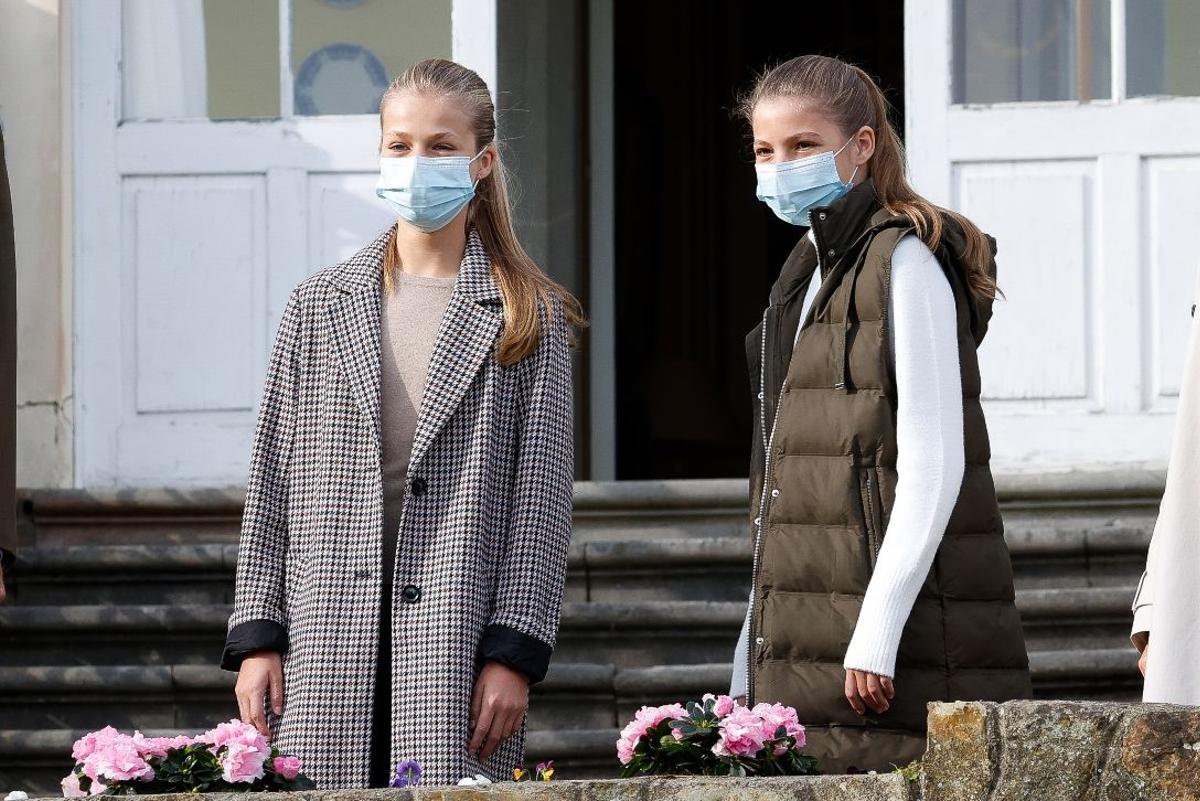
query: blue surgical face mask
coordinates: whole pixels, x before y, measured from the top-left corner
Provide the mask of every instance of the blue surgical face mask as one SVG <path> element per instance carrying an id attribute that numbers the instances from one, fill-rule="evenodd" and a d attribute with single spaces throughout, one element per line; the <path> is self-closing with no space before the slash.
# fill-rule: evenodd
<path id="1" fill-rule="evenodd" d="M 834 158 L 852 141 L 852 136 L 841 148 L 786 162 L 755 164 L 758 179 L 757 198 L 769 206 L 779 218 L 793 225 L 810 226 L 810 211 L 814 208 L 828 205 L 844 195 L 852 188 L 857 165 L 848 182 L 841 181 Z"/>
<path id="2" fill-rule="evenodd" d="M 387 202 L 402 219 L 424 232 L 432 232 L 446 226 L 474 197 L 477 182 L 471 179 L 470 164 L 482 154 L 482 150 L 475 157 L 457 156 L 428 157 L 424 156 L 386 157 L 380 158 L 380 175 L 375 193 Z"/>

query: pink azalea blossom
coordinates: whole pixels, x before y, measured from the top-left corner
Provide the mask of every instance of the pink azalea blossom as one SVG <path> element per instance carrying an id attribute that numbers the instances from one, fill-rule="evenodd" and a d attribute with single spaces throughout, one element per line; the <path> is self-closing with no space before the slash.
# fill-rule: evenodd
<path id="1" fill-rule="evenodd" d="M 99 795 L 105 792 L 108 788 L 108 786 L 99 781 L 93 779 L 88 790 L 90 795 Z"/>
<path id="2" fill-rule="evenodd" d="M 146 737 L 139 731 L 135 731 L 132 740 L 139 753 L 143 758 L 154 757 L 165 757 L 169 750 L 185 747 L 194 743 L 192 738 L 184 735 L 173 737 L 166 737 L 150 738 Z"/>
<path id="3" fill-rule="evenodd" d="M 644 706 L 635 714 L 634 719 L 622 730 L 620 738 L 617 742 L 618 758 L 622 764 L 627 764 L 633 759 L 635 750 L 638 742 L 648 731 L 666 720 L 686 717 L 686 711 L 680 703 L 656 707 Z"/>
<path id="4" fill-rule="evenodd" d="M 274 771 L 282 778 L 289 781 L 294 780 L 299 774 L 301 766 L 301 762 L 299 758 L 294 756 L 279 756 L 274 759 L 273 764 Z"/>
<path id="5" fill-rule="evenodd" d="M 148 781 L 154 778 L 154 770 L 140 755 L 132 737 L 119 735 L 107 740 L 98 741 L 96 749 L 83 761 L 83 772 L 94 782 L 103 779 L 110 781 L 128 781 L 133 780 Z"/>
<path id="6" fill-rule="evenodd" d="M 751 710 L 738 705 L 732 712 L 719 723 L 720 737 L 710 750 L 719 756 L 738 756 L 755 757 L 763 747 L 765 738 L 763 720 Z"/>
<path id="7" fill-rule="evenodd" d="M 263 777 L 265 773 L 264 763 L 269 756 L 269 749 L 265 750 L 239 742 L 233 741 L 228 744 L 220 760 L 223 768 L 223 778 L 227 781 L 233 783 L 251 783 Z"/>
<path id="8" fill-rule="evenodd" d="M 88 733 L 76 741 L 73 746 L 72 755 L 76 762 L 83 762 L 91 756 L 100 748 L 115 740 L 125 736 L 111 726 L 107 726 L 103 729 Z"/>
<path id="9" fill-rule="evenodd" d="M 716 695 L 714 701 L 713 713 L 722 719 L 732 713 L 736 704 L 733 698 L 727 695 Z"/>
<path id="10" fill-rule="evenodd" d="M 806 737 L 805 728 L 799 723 L 797 714 L 794 708 L 779 704 L 758 703 L 752 711 L 762 719 L 764 740 L 775 740 L 777 730 L 781 725 L 785 728 L 786 734 L 796 739 L 795 749 L 802 749 L 806 744 Z M 787 748 L 783 746 L 776 746 L 775 755 L 779 756 L 786 752 Z"/>
<path id="11" fill-rule="evenodd" d="M 86 797 L 87 793 L 81 789 L 79 776 L 73 771 L 61 780 L 61 785 L 64 798 L 75 798 Z"/>

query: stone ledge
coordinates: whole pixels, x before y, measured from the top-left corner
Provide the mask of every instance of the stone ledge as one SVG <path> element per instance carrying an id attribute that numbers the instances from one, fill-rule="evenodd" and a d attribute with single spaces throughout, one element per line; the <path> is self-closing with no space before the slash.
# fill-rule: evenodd
<path id="1" fill-rule="evenodd" d="M 913 801 L 914 796 L 907 781 L 896 773 L 862 776 L 774 777 L 743 779 L 716 777 L 660 778 L 534 782 L 504 782 L 485 787 L 433 787 L 412 789 L 313 791 L 290 793 L 217 793 L 200 795 L 176 794 L 136 796 L 147 801 L 324 801 L 523 801 L 530 799 L 545 801 Z"/>

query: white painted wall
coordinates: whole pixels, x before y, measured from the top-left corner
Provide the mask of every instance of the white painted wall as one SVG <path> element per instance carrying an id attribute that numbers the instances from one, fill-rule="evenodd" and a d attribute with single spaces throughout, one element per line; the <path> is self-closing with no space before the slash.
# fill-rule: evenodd
<path id="1" fill-rule="evenodd" d="M 18 345 L 17 372 L 17 481 L 19 486 L 71 486 L 73 454 L 71 320 L 71 264 L 64 254 L 68 220 L 62 213 L 63 188 L 69 177 L 69 163 L 63 160 L 66 104 L 60 88 L 64 50 L 61 46 L 59 0 L 0 0 L 0 122 L 4 127 L 8 171 L 13 202 L 17 266 Z"/>

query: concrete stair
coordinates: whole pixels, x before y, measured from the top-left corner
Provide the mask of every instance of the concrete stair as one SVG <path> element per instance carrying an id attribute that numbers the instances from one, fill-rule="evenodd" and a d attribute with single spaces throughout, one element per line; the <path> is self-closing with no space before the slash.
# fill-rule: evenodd
<path id="1" fill-rule="evenodd" d="M 52 793 L 70 765 L 70 745 L 80 733 L 106 724 L 152 732 L 198 731 L 237 713 L 232 698 L 234 675 L 216 668 L 229 609 L 236 556 L 236 496 L 214 491 L 204 504 L 185 492 L 177 507 L 179 526 L 171 520 L 171 497 L 152 496 L 143 510 L 135 498 L 94 497 L 72 493 L 28 496 L 21 570 L 12 578 L 12 602 L 0 608 L 0 786 Z M 529 759 L 555 758 L 564 777 L 614 776 L 616 733 L 638 707 L 726 689 L 730 678 L 732 649 L 744 613 L 751 553 L 745 530 L 745 481 L 578 485 L 577 520 L 558 647 L 547 681 L 535 686 L 530 713 Z M 1012 480 L 1001 488 L 1021 610 L 1038 697 L 1130 700 L 1141 692 L 1136 660 L 1128 641 L 1129 607 L 1152 529 L 1157 477 L 1126 479 Z M 89 514 L 95 516 L 95 536 L 88 536 Z"/>

